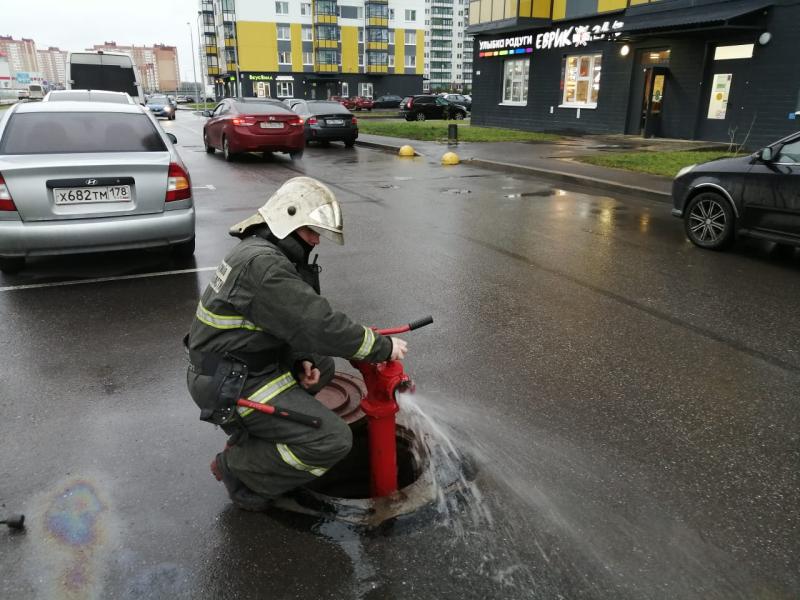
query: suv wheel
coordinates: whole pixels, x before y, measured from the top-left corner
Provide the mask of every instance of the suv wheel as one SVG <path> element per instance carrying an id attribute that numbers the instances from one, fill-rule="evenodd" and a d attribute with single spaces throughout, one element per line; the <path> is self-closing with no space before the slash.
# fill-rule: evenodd
<path id="1" fill-rule="evenodd" d="M 465 118 L 465 114 L 460 111 L 457 111 L 454 115 L 454 119 L 457 120 L 462 120 Z"/>
<path id="2" fill-rule="evenodd" d="M 735 216 L 731 207 L 727 200 L 718 194 L 714 193 L 701 193 L 694 197 L 688 204 L 684 218 L 686 234 L 691 242 L 702 248 L 716 250 L 720 250 L 730 245 L 734 238 Z"/>
<path id="3" fill-rule="evenodd" d="M 420 112 L 416 114 L 415 119 L 417 121 L 425 121 L 426 118 L 424 113 Z"/>

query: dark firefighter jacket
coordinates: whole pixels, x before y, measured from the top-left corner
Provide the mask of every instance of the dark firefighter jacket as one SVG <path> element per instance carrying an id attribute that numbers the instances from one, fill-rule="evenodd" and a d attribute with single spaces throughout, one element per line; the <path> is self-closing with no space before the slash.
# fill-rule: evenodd
<path id="1" fill-rule="evenodd" d="M 188 337 L 190 361 L 194 366 L 204 354 L 232 356 L 249 366 L 242 391 L 251 400 L 264 403 L 296 383 L 292 373 L 296 361 L 314 354 L 375 362 L 387 361 L 392 351 L 392 340 L 350 320 L 344 313 L 333 310 L 326 299 L 319 294 L 316 265 L 307 265 L 310 248 L 293 234 L 282 240 L 276 239 L 265 225 L 248 230 L 242 240 L 223 260 L 201 298 Z M 189 388 L 196 401 L 199 390 L 192 389 L 208 378 L 193 377 L 190 365 Z M 239 413 L 245 415 L 253 412 L 239 408 Z"/>

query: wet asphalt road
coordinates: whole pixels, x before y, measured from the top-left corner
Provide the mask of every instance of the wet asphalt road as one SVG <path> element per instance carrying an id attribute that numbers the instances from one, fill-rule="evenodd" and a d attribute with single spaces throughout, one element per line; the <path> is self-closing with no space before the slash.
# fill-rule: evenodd
<path id="1" fill-rule="evenodd" d="M 722 255 L 692 248 L 666 204 L 554 186 L 542 180 L 437 164 L 436 156 L 409 160 L 366 149 L 310 148 L 301 162 L 246 157 L 231 165 L 201 149 L 199 117 L 182 112 L 164 127 L 177 135 L 193 181 L 198 212 L 198 248 L 194 265 L 176 264 L 162 251 L 36 260 L 20 275 L 0 277 L 2 372 L 0 376 L 0 504 L 5 512 L 25 511 L 30 527 L 22 536 L 0 531 L 0 598 L 27 598 L 515 599 L 520 598 L 796 598 L 800 589 L 800 502 L 798 400 L 800 385 L 800 256 L 749 241 Z M 392 325 L 432 313 L 435 325 L 406 336 L 411 348 L 405 367 L 417 382 L 417 402 L 452 443 L 471 456 L 477 471 L 470 491 L 447 511 L 431 510 L 376 532 L 289 513 L 254 515 L 234 511 L 207 466 L 224 441 L 222 433 L 201 422 L 185 390 L 181 341 L 210 272 L 233 242 L 226 227 L 252 213 L 286 178 L 304 172 L 330 183 L 343 205 L 347 244 L 322 246 L 322 288 L 333 304 L 365 324 Z"/>

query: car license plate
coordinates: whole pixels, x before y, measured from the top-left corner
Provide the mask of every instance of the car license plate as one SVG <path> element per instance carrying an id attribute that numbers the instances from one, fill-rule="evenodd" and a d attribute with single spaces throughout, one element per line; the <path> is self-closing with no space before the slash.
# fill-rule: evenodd
<path id="1" fill-rule="evenodd" d="M 54 201 L 56 205 L 66 205 L 83 203 L 126 202 L 132 201 L 131 190 L 129 185 L 120 185 L 118 186 L 101 186 L 78 188 L 54 188 Z"/>
<path id="2" fill-rule="evenodd" d="M 261 122 L 259 127 L 266 129 L 272 129 L 283 128 L 283 123 L 279 122 Z"/>
<path id="3" fill-rule="evenodd" d="M 339 126 L 344 125 L 344 121 L 341 119 L 330 119 L 326 121 L 326 124 Z"/>

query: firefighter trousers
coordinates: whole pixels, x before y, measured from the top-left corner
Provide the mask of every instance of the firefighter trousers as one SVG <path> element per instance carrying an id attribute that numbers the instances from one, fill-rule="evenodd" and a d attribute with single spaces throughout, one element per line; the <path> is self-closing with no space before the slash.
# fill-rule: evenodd
<path id="1" fill-rule="evenodd" d="M 316 358 L 315 363 L 321 374 L 320 383 L 307 391 L 298 384 L 281 393 L 268 402 L 272 407 L 289 409 L 321 419 L 321 427 L 317 429 L 281 418 L 268 415 L 255 411 L 242 418 L 245 435 L 235 435 L 236 441 L 224 454 L 226 464 L 230 471 L 249 488 L 260 495 L 270 499 L 274 498 L 319 477 L 348 454 L 352 445 L 352 436 L 349 426 L 339 417 L 312 397 L 330 381 L 334 373 L 334 360 L 328 357 Z"/>

